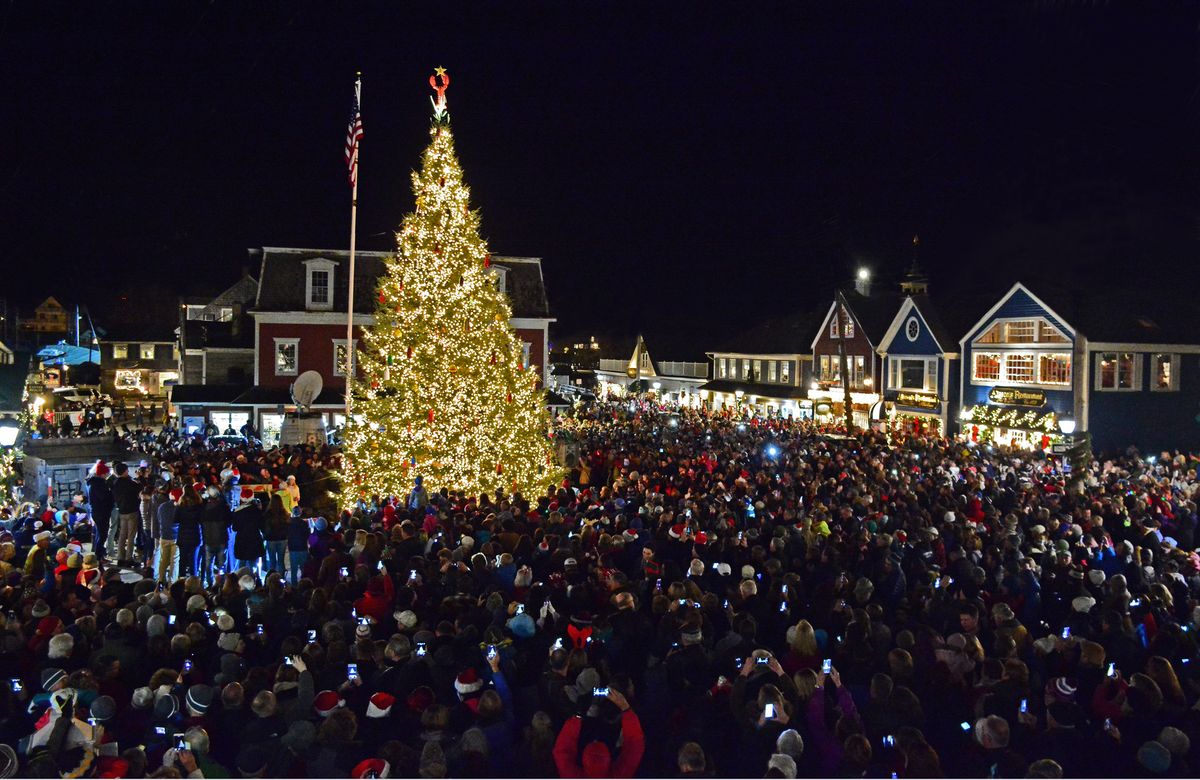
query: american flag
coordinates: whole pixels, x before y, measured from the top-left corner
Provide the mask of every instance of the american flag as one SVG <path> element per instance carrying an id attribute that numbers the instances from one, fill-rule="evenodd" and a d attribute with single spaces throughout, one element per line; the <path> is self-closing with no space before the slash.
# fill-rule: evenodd
<path id="1" fill-rule="evenodd" d="M 345 157 L 348 168 L 348 179 L 351 186 L 356 186 L 359 144 L 363 136 L 363 128 L 360 111 L 359 98 L 360 83 L 356 81 L 351 119 L 349 123 L 345 145 Z"/>

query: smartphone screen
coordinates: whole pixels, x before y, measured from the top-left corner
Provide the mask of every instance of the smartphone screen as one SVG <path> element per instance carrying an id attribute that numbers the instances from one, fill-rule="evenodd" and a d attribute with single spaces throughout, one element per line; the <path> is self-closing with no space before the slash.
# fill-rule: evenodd
<path id="1" fill-rule="evenodd" d="M 425 642 L 417 643 L 416 652 L 416 657 L 424 657 L 427 653 L 427 646 Z"/>
<path id="2" fill-rule="evenodd" d="M 960 728 L 965 732 L 971 730 L 971 725 L 968 721 L 964 721 L 960 723 Z"/>
<path id="3" fill-rule="evenodd" d="M 1107 675 L 1110 679 L 1116 677 L 1116 669 L 1115 662 L 1110 662 L 1108 666 Z"/>
<path id="4" fill-rule="evenodd" d="M 764 707 L 764 718 L 768 719 L 772 719 L 776 717 L 776 709 L 774 703 L 767 703 Z"/>
<path id="5" fill-rule="evenodd" d="M 308 641 L 311 643 L 317 641 L 317 630 L 308 630 Z"/>
<path id="6" fill-rule="evenodd" d="M 822 672 L 827 675 L 831 673 L 832 669 L 832 659 L 824 659 L 822 666 Z"/>
<path id="7" fill-rule="evenodd" d="M 358 676 L 358 669 L 356 663 L 348 663 L 347 666 L 347 677 L 350 679 L 356 679 Z"/>

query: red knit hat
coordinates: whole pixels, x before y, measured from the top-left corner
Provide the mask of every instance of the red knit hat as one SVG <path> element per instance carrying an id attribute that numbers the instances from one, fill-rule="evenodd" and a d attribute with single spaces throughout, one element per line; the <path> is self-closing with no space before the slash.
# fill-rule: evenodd
<path id="1" fill-rule="evenodd" d="M 706 532 L 701 531 L 695 536 L 695 541 L 697 544 L 704 545 L 707 543 L 708 539 Z"/>
<path id="2" fill-rule="evenodd" d="M 314 709 L 321 718 L 328 717 L 335 710 L 344 706 L 346 702 L 334 691 L 330 690 L 326 690 L 318 693 L 314 700 Z"/>
<path id="3" fill-rule="evenodd" d="M 96 476 L 103 477 L 107 476 L 109 473 L 109 469 L 102 459 L 98 460 L 94 468 L 94 472 Z"/>
<path id="4" fill-rule="evenodd" d="M 418 713 L 422 713 L 434 703 L 434 695 L 432 690 L 427 686 L 420 686 L 412 691 L 408 696 L 406 700 L 406 706 L 411 712 Z"/>
<path id="5" fill-rule="evenodd" d="M 483 686 L 483 682 L 473 667 L 469 667 L 456 678 L 454 685 L 460 696 L 464 696 L 479 691 Z"/>
<path id="6" fill-rule="evenodd" d="M 364 760 L 355 766 L 352 771 L 350 777 L 358 779 L 367 778 L 386 778 L 390 777 L 390 764 L 382 759 L 375 758 Z"/>
<path id="7" fill-rule="evenodd" d="M 669 531 L 670 538 L 677 539 L 681 538 L 684 532 L 684 525 L 680 523 L 672 525 Z"/>
<path id="8" fill-rule="evenodd" d="M 370 697 L 366 713 L 367 718 L 380 718 L 388 716 L 396 700 L 394 696 L 385 692 L 378 692 Z"/>

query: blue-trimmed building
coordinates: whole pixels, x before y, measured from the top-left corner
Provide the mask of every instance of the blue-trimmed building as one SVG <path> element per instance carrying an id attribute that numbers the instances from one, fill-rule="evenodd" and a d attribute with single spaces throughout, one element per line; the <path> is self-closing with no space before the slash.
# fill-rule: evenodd
<path id="1" fill-rule="evenodd" d="M 1145 453 L 1178 448 L 1193 451 L 1200 448 L 1200 328 L 1195 307 L 1171 303 L 1168 296 L 1121 290 L 1105 296 L 1044 286 L 1037 293 L 1017 282 L 960 338 L 961 433 L 969 439 L 1025 447 L 1043 447 L 1059 438 L 1062 420 L 1074 420 L 1076 433 L 1089 432 L 1097 452 L 1116 452 L 1133 445 Z"/>
<path id="2" fill-rule="evenodd" d="M 928 296 L 926 282 L 914 267 L 901 287 L 906 296 L 876 350 L 883 359 L 883 385 L 888 424 L 894 430 L 915 434 L 944 436 L 953 431 L 959 403 L 958 345 L 943 325 L 936 308 Z"/>

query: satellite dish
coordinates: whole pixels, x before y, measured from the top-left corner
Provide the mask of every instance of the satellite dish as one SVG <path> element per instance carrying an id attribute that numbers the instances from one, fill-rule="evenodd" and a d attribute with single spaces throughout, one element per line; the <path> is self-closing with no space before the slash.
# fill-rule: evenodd
<path id="1" fill-rule="evenodd" d="M 309 370 L 300 374 L 291 386 L 291 396 L 299 411 L 303 412 L 308 410 L 312 403 L 321 392 L 323 387 L 323 381 L 321 376 L 317 371 Z"/>

